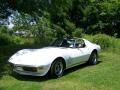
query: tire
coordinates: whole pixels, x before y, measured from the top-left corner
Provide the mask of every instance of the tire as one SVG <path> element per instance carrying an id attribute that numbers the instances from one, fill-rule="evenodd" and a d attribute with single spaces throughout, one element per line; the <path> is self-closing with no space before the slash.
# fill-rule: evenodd
<path id="1" fill-rule="evenodd" d="M 98 57 L 97 52 L 93 51 L 90 56 L 89 61 L 88 59 L 88 64 L 92 65 L 96 65 L 98 62 Z"/>
<path id="2" fill-rule="evenodd" d="M 63 60 L 56 59 L 58 60 L 56 60 L 52 63 L 50 71 L 50 75 L 53 77 L 58 78 L 62 76 L 64 71 L 64 65 L 62 61 Z"/>

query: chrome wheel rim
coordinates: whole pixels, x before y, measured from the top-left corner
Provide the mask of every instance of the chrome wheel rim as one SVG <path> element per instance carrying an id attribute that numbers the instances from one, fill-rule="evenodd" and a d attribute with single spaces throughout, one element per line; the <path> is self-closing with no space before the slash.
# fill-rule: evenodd
<path id="1" fill-rule="evenodd" d="M 92 59 L 95 65 L 97 62 L 97 56 L 98 55 L 94 54 Z"/>
<path id="2" fill-rule="evenodd" d="M 55 73 L 57 76 L 61 76 L 63 72 L 63 66 L 62 62 L 57 62 L 55 66 Z"/>

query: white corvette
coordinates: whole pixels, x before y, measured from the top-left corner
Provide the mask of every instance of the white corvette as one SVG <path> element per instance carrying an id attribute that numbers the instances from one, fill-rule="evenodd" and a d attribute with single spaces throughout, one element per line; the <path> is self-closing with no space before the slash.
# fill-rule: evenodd
<path id="1" fill-rule="evenodd" d="M 40 49 L 25 49 L 21 50 L 16 53 L 9 59 L 9 63 L 12 65 L 13 71 L 14 71 L 20 74 L 25 75 L 39 76 L 43 76 L 49 73 L 53 76 L 58 77 L 62 76 L 64 71 L 65 70 L 72 67 L 80 64 L 84 62 L 88 62 L 90 64 L 97 64 L 98 60 L 98 53 L 100 49 L 100 46 L 92 43 L 85 39 L 80 38 L 76 38 L 68 39 L 64 38 L 66 39 L 61 39 L 55 40 L 51 46 L 42 48 Z"/>

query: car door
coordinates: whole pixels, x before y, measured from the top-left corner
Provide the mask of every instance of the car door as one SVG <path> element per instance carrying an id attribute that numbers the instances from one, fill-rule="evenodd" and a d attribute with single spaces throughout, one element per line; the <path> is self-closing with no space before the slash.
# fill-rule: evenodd
<path id="1" fill-rule="evenodd" d="M 80 39 L 81 40 L 77 40 L 75 46 L 75 48 L 70 48 L 69 52 L 70 54 L 70 62 L 69 60 L 70 64 L 71 65 L 75 65 L 88 60 L 89 56 L 89 49 L 85 44 L 84 40 Z M 80 47 L 80 45 L 81 45 L 81 46 Z"/>

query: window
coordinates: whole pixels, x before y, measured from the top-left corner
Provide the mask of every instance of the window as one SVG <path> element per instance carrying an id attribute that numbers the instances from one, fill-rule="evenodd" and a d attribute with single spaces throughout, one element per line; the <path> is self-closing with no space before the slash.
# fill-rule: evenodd
<path id="1" fill-rule="evenodd" d="M 82 39 L 77 39 L 76 42 L 75 46 L 77 47 L 75 48 L 84 48 L 86 46 L 84 40 Z"/>

